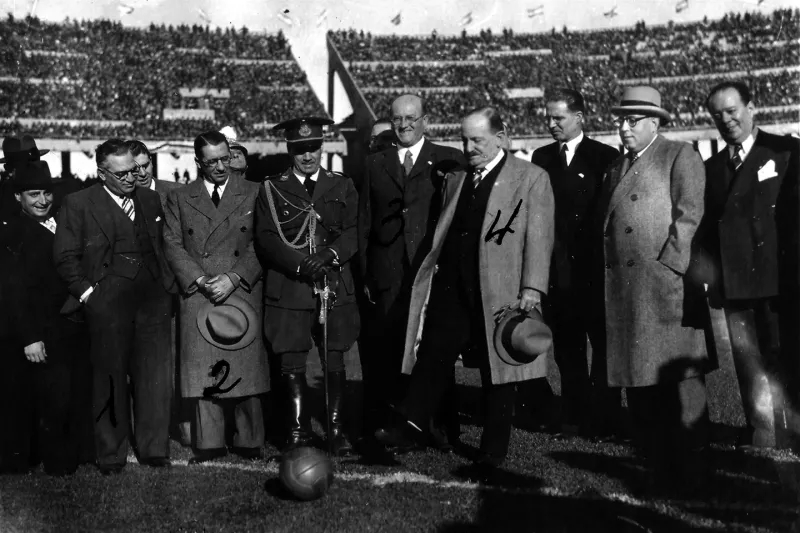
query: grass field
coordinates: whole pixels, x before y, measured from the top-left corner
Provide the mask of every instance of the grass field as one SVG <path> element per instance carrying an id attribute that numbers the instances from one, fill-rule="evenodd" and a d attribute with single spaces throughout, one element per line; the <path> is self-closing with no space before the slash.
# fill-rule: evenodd
<path id="1" fill-rule="evenodd" d="M 479 379 L 475 371 L 458 368 L 464 447 L 460 454 L 444 455 L 431 451 L 399 457 L 344 458 L 335 460 L 336 478 L 328 494 L 319 501 L 304 503 L 288 498 L 277 481 L 277 462 L 243 460 L 232 456 L 218 462 L 187 466 L 191 451 L 172 442 L 173 467 L 165 471 L 139 466 L 133 458 L 120 476 L 103 477 L 92 467 L 84 466 L 72 477 L 57 480 L 40 473 L 0 477 L 0 533 L 89 531 L 182 532 L 434 531 L 447 533 L 488 531 L 563 532 L 800 531 L 800 458 L 786 452 L 740 452 L 731 447 L 731 439 L 742 418 L 735 378 L 723 334 L 719 336 L 721 368 L 708 378 L 715 441 L 710 457 L 712 480 L 703 494 L 680 490 L 658 494 L 648 488 L 646 467 L 629 446 L 580 439 L 558 440 L 545 433 L 514 429 L 509 459 L 502 472 L 488 482 L 473 482 L 468 455 L 479 444 Z M 359 413 L 360 375 L 355 352 L 348 356 L 351 412 Z M 310 382 L 319 390 L 319 365 L 314 363 Z M 558 368 L 551 364 L 551 383 L 558 392 Z M 266 456 L 279 453 L 273 445 L 267 445 Z"/>

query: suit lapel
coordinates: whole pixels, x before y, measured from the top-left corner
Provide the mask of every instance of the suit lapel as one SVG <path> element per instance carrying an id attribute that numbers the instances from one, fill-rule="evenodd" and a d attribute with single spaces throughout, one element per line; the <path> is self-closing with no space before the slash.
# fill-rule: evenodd
<path id="1" fill-rule="evenodd" d="M 406 179 L 406 181 L 410 181 L 414 179 L 418 176 L 424 173 L 425 169 L 435 164 L 433 152 L 430 141 L 424 140 L 419 154 L 409 175 Z"/>
<path id="2" fill-rule="evenodd" d="M 110 243 L 114 243 L 114 237 L 113 232 L 115 225 L 112 215 L 112 209 L 121 209 L 111 198 L 103 185 L 95 185 L 90 191 L 89 200 L 95 205 L 91 212 L 94 218 Z"/>
<path id="3" fill-rule="evenodd" d="M 285 193 L 295 197 L 300 200 L 310 203 L 311 199 L 305 187 L 294 173 L 290 167 L 287 171 L 285 171 L 279 179 L 272 183 L 283 193 Z"/>
<path id="4" fill-rule="evenodd" d="M 213 233 L 219 225 L 231 215 L 236 208 L 240 205 L 244 198 L 245 194 L 242 189 L 240 181 L 243 178 L 233 177 L 229 177 L 227 184 L 219 204 L 214 215 L 209 231 L 209 235 Z"/>
<path id="5" fill-rule="evenodd" d="M 759 137 L 757 136 L 756 141 L 742 164 L 737 171 L 733 172 L 730 166 L 730 150 L 726 147 L 726 154 L 724 160 L 729 181 L 728 194 L 725 204 L 735 197 L 739 197 L 746 194 L 757 182 L 757 171 L 762 168 L 771 157 L 769 149 L 758 143 Z"/>
<path id="6" fill-rule="evenodd" d="M 603 227 L 607 222 L 609 217 L 621 199 L 637 184 L 640 177 L 645 173 L 647 168 L 652 165 L 656 153 L 660 148 L 662 139 L 660 134 L 646 151 L 645 154 L 632 163 L 625 169 L 627 156 L 623 156 L 619 161 L 619 165 L 615 165 L 616 174 L 618 181 L 611 193 L 608 208 L 606 211 Z M 613 187 L 613 181 L 610 185 Z"/>
<path id="7" fill-rule="evenodd" d="M 402 175 L 402 168 L 398 156 L 398 152 L 396 148 L 392 148 L 382 152 L 383 160 L 383 165 L 387 174 L 398 187 L 402 191 L 404 188 L 404 181 Z"/>
<path id="8" fill-rule="evenodd" d="M 336 180 L 325 168 L 320 167 L 317 181 L 314 190 L 312 201 L 312 203 L 316 202 L 320 198 L 326 194 L 329 190 L 335 186 Z"/>
<path id="9" fill-rule="evenodd" d="M 516 206 L 512 205 L 521 182 L 522 174 L 513 160 L 513 154 L 507 152 L 505 161 L 496 179 L 493 187 L 490 193 L 484 218 L 482 235 L 487 235 L 493 224 L 497 227 L 503 227 L 509 220 Z M 483 238 L 481 242 L 483 245 Z"/>
<path id="10" fill-rule="evenodd" d="M 135 197 L 139 204 L 141 213 L 144 218 L 145 226 L 156 250 L 160 248 L 158 246 L 159 229 L 156 221 L 157 213 L 156 205 L 150 202 L 140 193 L 141 189 L 135 189 Z"/>
<path id="11" fill-rule="evenodd" d="M 187 200 L 187 203 L 210 220 L 214 218 L 217 210 L 210 198 L 203 179 L 199 177 L 195 181 L 185 186 L 190 190 Z"/>

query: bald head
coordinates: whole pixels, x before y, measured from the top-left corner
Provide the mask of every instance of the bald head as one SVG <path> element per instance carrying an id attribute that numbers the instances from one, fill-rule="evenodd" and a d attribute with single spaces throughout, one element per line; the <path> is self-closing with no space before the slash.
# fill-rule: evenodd
<path id="1" fill-rule="evenodd" d="M 391 118 L 398 145 L 402 147 L 411 147 L 422 139 L 428 123 L 424 110 L 424 101 L 421 97 L 414 95 L 407 94 L 401 96 L 394 100 L 391 106 Z"/>

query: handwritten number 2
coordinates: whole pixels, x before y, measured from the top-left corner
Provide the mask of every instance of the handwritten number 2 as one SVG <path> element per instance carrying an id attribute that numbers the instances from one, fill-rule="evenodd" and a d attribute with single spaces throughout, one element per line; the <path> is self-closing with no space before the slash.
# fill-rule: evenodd
<path id="1" fill-rule="evenodd" d="M 212 386 L 203 388 L 203 397 L 210 397 L 216 394 L 224 394 L 230 391 L 241 382 L 242 378 L 238 378 L 235 382 L 228 387 L 224 389 L 222 387 L 228 377 L 230 369 L 230 364 L 225 360 L 220 360 L 215 363 L 211 369 L 210 375 L 213 377 L 218 377 L 222 372 L 222 376 L 218 383 Z"/>
<path id="2" fill-rule="evenodd" d="M 520 199 L 506 225 L 498 230 L 494 230 L 501 216 L 501 212 L 499 209 L 495 218 L 486 235 L 485 242 L 490 242 L 496 235 L 497 239 L 496 244 L 501 245 L 504 237 L 508 233 L 516 233 L 510 226 L 520 211 L 522 199 Z"/>

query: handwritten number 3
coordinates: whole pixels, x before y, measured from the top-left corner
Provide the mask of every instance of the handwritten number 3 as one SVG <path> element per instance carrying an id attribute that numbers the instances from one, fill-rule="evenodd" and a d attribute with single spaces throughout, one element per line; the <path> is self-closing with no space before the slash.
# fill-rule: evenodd
<path id="1" fill-rule="evenodd" d="M 223 389 L 222 386 L 225 382 L 229 374 L 230 368 L 230 364 L 225 360 L 220 360 L 215 363 L 211 369 L 210 375 L 216 378 L 222 372 L 222 376 L 218 383 L 212 386 L 204 388 L 203 393 L 203 397 L 210 397 L 216 394 L 224 394 L 230 391 L 241 382 L 242 378 L 238 378 L 230 387 Z"/>
<path id="2" fill-rule="evenodd" d="M 485 237 L 485 242 L 488 242 L 496 236 L 497 237 L 496 244 L 501 245 L 504 237 L 508 233 L 516 233 L 510 226 L 520 211 L 522 200 L 521 198 L 507 223 L 504 227 L 497 230 L 495 228 L 501 216 L 501 210 L 498 210 L 496 216 Z"/>

